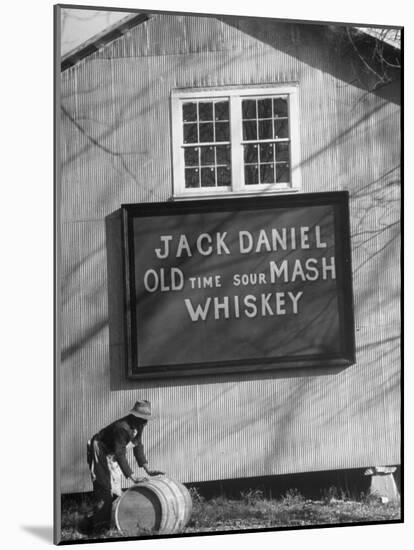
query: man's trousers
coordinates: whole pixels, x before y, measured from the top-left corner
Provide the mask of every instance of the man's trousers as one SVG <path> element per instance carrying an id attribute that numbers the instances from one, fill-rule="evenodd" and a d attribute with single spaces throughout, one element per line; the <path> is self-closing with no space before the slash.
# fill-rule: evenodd
<path id="1" fill-rule="evenodd" d="M 88 442 L 87 449 L 87 458 L 93 484 L 94 504 L 93 515 L 91 519 L 94 531 L 108 529 L 111 527 L 112 505 L 114 499 L 122 494 L 121 485 L 122 473 L 118 463 L 113 455 L 106 453 L 103 444 L 98 440 L 94 438 Z"/>

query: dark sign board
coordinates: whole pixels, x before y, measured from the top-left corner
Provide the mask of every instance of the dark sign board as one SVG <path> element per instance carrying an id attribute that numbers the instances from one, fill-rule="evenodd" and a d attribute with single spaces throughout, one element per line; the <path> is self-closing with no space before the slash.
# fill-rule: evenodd
<path id="1" fill-rule="evenodd" d="M 332 193 L 212 200 L 123 206 L 128 356 L 128 372 L 131 377 L 150 378 L 194 374 L 241 372 L 282 367 L 328 366 L 346 366 L 354 363 L 354 333 L 348 199 L 346 191 Z"/>

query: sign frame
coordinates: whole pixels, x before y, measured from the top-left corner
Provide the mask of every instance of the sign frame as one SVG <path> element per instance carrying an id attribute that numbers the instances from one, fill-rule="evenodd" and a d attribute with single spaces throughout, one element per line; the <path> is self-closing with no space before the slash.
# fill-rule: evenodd
<path id="1" fill-rule="evenodd" d="M 321 193 L 239 197 L 230 198 L 190 200 L 177 202 L 126 204 L 121 204 L 124 283 L 124 319 L 126 358 L 126 372 L 128 378 L 145 380 L 207 375 L 247 373 L 285 369 L 310 368 L 346 368 L 356 363 L 351 251 L 349 205 L 349 195 L 347 191 Z M 334 210 L 335 262 L 339 264 L 336 270 L 339 289 L 338 294 L 338 308 L 340 323 L 341 353 L 324 353 L 301 356 L 265 357 L 245 360 L 237 358 L 233 360 L 215 361 L 203 361 L 165 365 L 138 366 L 139 350 L 137 335 L 137 325 L 134 312 L 136 306 L 135 293 L 135 268 L 133 222 L 135 218 L 158 217 L 185 214 L 202 214 L 220 212 L 236 212 L 251 210 L 268 210 L 274 208 L 294 208 L 312 206 L 332 206 Z"/>

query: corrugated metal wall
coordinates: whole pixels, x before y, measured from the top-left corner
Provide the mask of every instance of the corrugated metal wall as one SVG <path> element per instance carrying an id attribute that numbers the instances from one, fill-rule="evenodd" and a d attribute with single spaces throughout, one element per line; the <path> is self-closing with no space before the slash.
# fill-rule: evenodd
<path id="1" fill-rule="evenodd" d="M 358 86 L 357 62 L 343 58 L 329 40 L 329 28 L 259 21 L 158 15 L 62 74 L 62 334 L 61 394 L 62 406 L 62 492 L 91 490 L 84 452 L 86 440 L 102 426 L 127 412 L 137 397 L 151 399 L 157 417 L 144 434 L 144 440 L 151 463 L 184 482 L 399 463 L 399 199 L 400 134 L 398 97 L 388 99 Z M 117 320 L 121 280 L 112 282 L 121 261 L 118 249 L 110 250 L 109 242 L 119 238 L 119 218 L 115 215 L 121 204 L 170 200 L 172 187 L 169 96 L 172 88 L 212 85 L 273 83 L 299 81 L 302 173 L 303 192 L 350 190 L 356 326 L 357 364 L 339 373 L 309 370 L 261 375 L 214 377 L 156 382 L 138 382 L 125 380 L 123 333 Z"/>

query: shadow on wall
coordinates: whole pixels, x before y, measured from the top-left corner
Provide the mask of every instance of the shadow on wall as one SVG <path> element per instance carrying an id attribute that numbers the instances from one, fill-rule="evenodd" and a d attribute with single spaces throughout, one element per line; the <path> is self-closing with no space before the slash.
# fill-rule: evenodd
<path id="1" fill-rule="evenodd" d="M 110 380 L 110 391 L 115 391 L 166 387 L 201 384 L 221 383 L 252 380 L 261 380 L 295 378 L 335 375 L 344 370 L 344 367 L 335 367 L 279 369 L 275 372 L 239 373 L 218 376 L 210 375 L 200 375 L 189 377 L 180 377 L 176 379 L 133 380 L 128 378 L 127 374 L 126 333 L 126 300 L 124 292 L 125 282 L 122 225 L 122 213 L 120 209 L 108 215 L 105 219 L 107 258 L 108 292 L 109 338 Z"/>
<path id="2" fill-rule="evenodd" d="M 383 41 L 363 33 L 355 33 L 355 27 L 301 22 L 299 23 L 283 21 L 276 23 L 274 19 L 250 18 L 238 18 L 226 16 L 221 16 L 220 20 L 260 41 L 297 59 L 318 70 L 323 70 L 348 85 L 355 86 L 366 92 L 399 105 L 401 104 L 401 53 L 399 49 L 394 48 Z M 338 57 L 343 62 L 338 63 Z"/>

